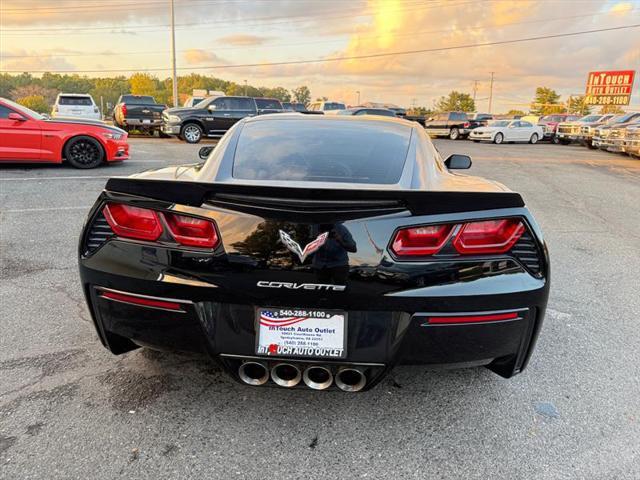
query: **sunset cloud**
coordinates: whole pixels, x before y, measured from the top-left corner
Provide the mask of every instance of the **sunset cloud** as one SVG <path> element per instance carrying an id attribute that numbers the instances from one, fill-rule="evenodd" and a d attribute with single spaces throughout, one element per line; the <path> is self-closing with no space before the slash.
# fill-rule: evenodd
<path id="1" fill-rule="evenodd" d="M 246 34 L 232 34 L 217 39 L 217 43 L 223 44 L 241 46 L 250 46 L 261 45 L 267 42 L 273 38 L 273 37 L 262 36 Z"/>

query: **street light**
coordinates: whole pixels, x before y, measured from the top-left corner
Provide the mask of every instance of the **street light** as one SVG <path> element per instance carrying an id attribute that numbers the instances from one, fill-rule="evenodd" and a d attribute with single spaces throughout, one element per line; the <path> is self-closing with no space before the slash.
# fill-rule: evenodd
<path id="1" fill-rule="evenodd" d="M 359 107 L 360 103 L 360 91 L 356 91 L 357 95 L 357 104 Z"/>

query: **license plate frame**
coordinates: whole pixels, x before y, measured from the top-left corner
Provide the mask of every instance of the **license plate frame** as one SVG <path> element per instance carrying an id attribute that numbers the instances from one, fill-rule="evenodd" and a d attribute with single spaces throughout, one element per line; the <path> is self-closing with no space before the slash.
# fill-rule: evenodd
<path id="1" fill-rule="evenodd" d="M 338 360 L 346 358 L 347 354 L 348 315 L 346 311 L 333 309 L 317 309 L 278 307 L 255 307 L 255 349 L 256 355 L 275 358 L 282 357 L 292 357 L 304 359 L 313 358 L 320 358 L 328 360 Z M 291 320 L 293 323 L 283 321 L 283 326 L 278 329 L 272 329 L 261 323 L 262 312 L 276 312 L 275 322 L 287 317 L 305 318 L 301 320 Z M 330 330 L 334 328 L 339 331 L 333 333 L 315 331 L 316 327 Z M 287 338 L 297 344 L 279 344 Z M 330 342 L 323 341 L 322 336 L 334 337 Z M 298 326 L 304 329 L 312 328 L 312 331 L 297 331 Z M 275 344 L 275 353 L 273 349 L 274 342 L 269 341 L 276 338 L 280 341 Z M 339 343 L 336 338 L 342 330 L 342 337 Z M 319 316 L 321 312 L 325 316 Z M 294 330 L 289 329 L 293 326 Z"/>

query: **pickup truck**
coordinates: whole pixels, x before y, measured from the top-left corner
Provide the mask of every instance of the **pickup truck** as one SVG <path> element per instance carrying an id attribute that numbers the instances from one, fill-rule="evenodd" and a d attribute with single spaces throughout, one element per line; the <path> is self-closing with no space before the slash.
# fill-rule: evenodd
<path id="1" fill-rule="evenodd" d="M 433 137 L 447 137 L 452 140 L 455 140 L 467 137 L 471 131 L 475 128 L 486 125 L 486 120 L 471 120 L 465 112 L 443 112 L 436 115 L 425 120 L 423 124 L 428 134 Z M 405 117 L 409 120 L 414 118 Z"/>
<path id="2" fill-rule="evenodd" d="M 276 99 L 235 96 L 209 97 L 192 108 L 170 108 L 163 111 L 162 116 L 163 123 L 162 133 L 166 135 L 177 136 L 188 143 L 198 143 L 204 137 L 220 138 L 237 122 L 243 118 L 260 114 L 283 112 L 284 110 L 280 101 Z"/>
<path id="3" fill-rule="evenodd" d="M 158 104 L 152 96 L 135 95 L 127 94 L 120 96 L 117 103 L 114 108 L 113 115 L 114 124 L 125 131 L 134 130 L 140 130 L 149 132 L 153 132 L 161 129 L 163 123 L 162 118 L 162 113 L 167 107 L 162 104 Z"/>
<path id="4" fill-rule="evenodd" d="M 541 117 L 537 124 L 543 128 L 544 135 L 544 139 L 550 141 L 555 144 L 559 144 L 561 139 L 557 134 L 559 123 L 572 122 L 581 118 L 577 115 L 569 114 L 551 114 Z"/>

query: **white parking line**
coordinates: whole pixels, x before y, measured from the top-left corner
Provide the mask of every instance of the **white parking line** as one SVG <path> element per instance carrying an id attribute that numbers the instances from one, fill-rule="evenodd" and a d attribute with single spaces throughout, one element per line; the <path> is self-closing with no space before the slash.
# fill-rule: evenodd
<path id="1" fill-rule="evenodd" d="M 90 179 L 100 179 L 102 180 L 107 179 L 112 177 L 110 176 L 61 176 L 57 177 L 0 177 L 0 181 L 24 181 L 47 180 L 57 180 L 76 179 L 76 180 L 83 179 L 81 180 Z"/>
<path id="2" fill-rule="evenodd" d="M 58 207 L 36 208 L 18 209 L 4 210 L 0 210 L 0 214 L 7 213 L 23 213 L 38 212 L 59 211 L 80 210 L 89 211 L 91 207 L 89 206 L 75 206 L 73 207 Z"/>

